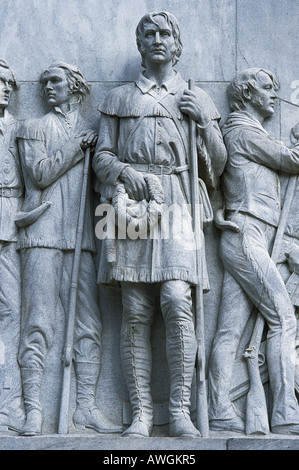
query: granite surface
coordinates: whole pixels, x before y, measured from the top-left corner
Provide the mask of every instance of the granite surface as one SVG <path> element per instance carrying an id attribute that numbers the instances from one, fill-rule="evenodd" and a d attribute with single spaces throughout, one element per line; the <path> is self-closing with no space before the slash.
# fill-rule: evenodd
<path id="1" fill-rule="evenodd" d="M 140 71 L 140 59 L 135 40 L 135 28 L 142 15 L 149 11 L 170 10 L 179 20 L 184 48 L 177 69 L 187 81 L 191 76 L 213 99 L 222 117 L 222 125 L 230 112 L 225 91 L 228 83 L 239 70 L 250 67 L 262 67 L 274 71 L 281 84 L 276 115 L 265 127 L 277 138 L 289 143 L 289 130 L 299 119 L 299 69 L 298 30 L 299 4 L 297 0 L 278 2 L 271 0 L 185 0 L 101 0 L 56 0 L 0 0 L 0 31 L 1 55 L 13 69 L 19 83 L 19 93 L 13 95 L 9 107 L 12 114 L 19 119 L 42 116 L 48 109 L 41 98 L 39 80 L 40 73 L 53 61 L 62 60 L 80 67 L 91 86 L 91 93 L 83 104 L 83 115 L 93 129 L 97 129 L 99 119 L 98 104 L 112 88 L 135 79 Z M 209 439 L 181 440 L 167 437 L 167 429 L 161 428 L 160 435 L 148 439 L 126 440 L 120 437 L 102 436 L 92 432 L 79 433 L 70 421 L 70 435 L 57 436 L 57 424 L 61 378 L 61 359 L 63 340 L 63 315 L 59 315 L 56 341 L 47 359 L 45 376 L 42 388 L 42 398 L 45 408 L 44 435 L 27 439 L 7 430 L 0 433 L 0 450 L 37 449 L 89 450 L 102 449 L 145 449 L 274 450 L 299 450 L 299 438 L 273 435 L 258 438 L 235 435 L 225 435 L 212 432 Z M 97 403 L 118 424 L 128 424 L 128 397 L 120 365 L 119 340 L 121 316 L 120 289 L 101 287 L 98 292 L 103 325 L 103 360 L 97 392 Z M 219 232 L 213 225 L 206 230 L 206 244 L 211 291 L 204 296 L 206 347 L 207 364 L 216 328 L 222 282 L 223 270 L 218 254 Z M 152 333 L 154 366 L 152 380 L 154 401 L 162 406 L 156 416 L 156 426 L 167 422 L 168 379 L 164 346 L 165 330 L 161 314 L 157 312 Z M 235 395 L 239 407 L 244 410 L 243 365 L 238 363 L 237 372 L 241 384 Z M 71 413 L 75 407 L 75 384 L 72 380 Z M 0 332 L 3 343 L 9 341 L 4 332 Z M 245 334 L 240 350 L 249 338 Z"/>

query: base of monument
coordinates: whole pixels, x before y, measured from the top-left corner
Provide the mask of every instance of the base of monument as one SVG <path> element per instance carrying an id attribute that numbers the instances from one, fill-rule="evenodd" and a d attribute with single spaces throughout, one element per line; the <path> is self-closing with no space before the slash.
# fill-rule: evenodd
<path id="1" fill-rule="evenodd" d="M 267 450 L 271 451 L 276 450 L 299 450 L 299 436 L 289 436 L 273 434 L 266 436 L 258 436 L 250 437 L 227 432 L 218 432 L 210 431 L 210 438 L 171 438 L 162 436 L 158 436 L 147 438 L 126 438 L 119 435 L 106 435 L 94 433 L 70 433 L 66 435 L 50 434 L 46 434 L 34 437 L 27 437 L 19 436 L 14 433 L 5 433 L 0 431 L 0 451 L 8 450 L 73 450 L 112 451 L 112 453 L 104 453 L 111 458 L 114 454 L 119 455 L 123 452 L 125 456 L 132 451 L 156 451 L 154 452 L 173 451 L 177 452 L 184 451 L 190 453 L 198 451 L 234 451 Z"/>

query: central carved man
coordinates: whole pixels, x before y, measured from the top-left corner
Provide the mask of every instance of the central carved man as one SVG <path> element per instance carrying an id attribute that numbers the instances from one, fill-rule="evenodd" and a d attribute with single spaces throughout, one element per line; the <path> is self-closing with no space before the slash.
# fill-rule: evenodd
<path id="1" fill-rule="evenodd" d="M 209 183 L 215 182 L 224 169 L 226 158 L 226 151 L 218 125 L 220 116 L 209 96 L 201 89 L 187 90 L 187 84 L 174 68 L 182 52 L 179 27 L 176 18 L 168 12 L 146 14 L 140 21 L 136 29 L 137 45 L 142 57 L 143 72 L 136 81 L 117 88 L 108 93 L 99 108 L 101 114 L 98 141 L 92 166 L 97 176 L 98 189 L 104 202 L 113 201 L 120 186 L 130 200 L 150 205 L 155 193 L 153 186 L 160 189 L 160 195 L 165 207 L 186 207 L 190 202 L 190 186 L 188 153 L 188 125 L 190 116 L 197 124 L 197 147 L 200 171 L 205 168 Z M 176 223 L 180 223 L 180 236 L 159 237 L 143 236 L 137 237 L 116 235 L 115 240 L 103 240 L 98 279 L 100 283 L 121 282 L 123 313 L 121 332 L 121 359 L 133 414 L 132 424 L 122 435 L 127 436 L 150 436 L 153 428 L 153 403 L 151 391 L 151 351 L 150 336 L 155 307 L 155 290 L 159 288 L 161 310 L 166 326 L 166 350 L 169 372 L 170 389 L 169 408 L 169 436 L 190 437 L 200 436 L 190 417 L 191 386 L 194 372 L 197 343 L 195 337 L 191 287 L 199 282 L 196 273 L 195 239 L 192 229 L 192 218 L 189 211 L 184 211 L 182 219 L 173 221 L 175 235 Z"/>

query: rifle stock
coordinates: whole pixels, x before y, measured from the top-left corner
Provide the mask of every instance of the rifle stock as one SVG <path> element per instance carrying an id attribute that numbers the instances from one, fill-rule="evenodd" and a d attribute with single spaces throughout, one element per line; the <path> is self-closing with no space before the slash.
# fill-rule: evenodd
<path id="1" fill-rule="evenodd" d="M 243 356 L 247 361 L 248 371 L 250 383 L 250 388 L 247 395 L 246 410 L 246 422 L 245 431 L 247 435 L 258 434 L 269 434 L 269 426 L 267 408 L 263 385 L 260 375 L 259 368 L 261 364 L 259 360 L 260 355 L 259 350 L 264 327 L 264 318 L 259 314 L 256 321 L 250 344 L 243 355 Z"/>
<path id="2" fill-rule="evenodd" d="M 90 150 L 88 147 L 85 151 L 84 167 L 80 202 L 77 226 L 77 232 L 72 271 L 70 291 L 68 315 L 67 319 L 63 365 L 63 373 L 62 388 L 59 419 L 58 430 L 58 434 L 67 434 L 69 430 L 69 407 L 70 401 L 71 379 L 72 364 L 74 337 L 75 324 L 77 301 L 77 293 L 78 289 L 79 273 L 81 253 L 83 234 L 85 210 L 87 185 L 89 169 L 90 154 Z"/>
<path id="3" fill-rule="evenodd" d="M 199 282 L 195 287 L 193 300 L 194 304 L 197 345 L 196 370 L 197 408 L 197 425 L 202 437 L 209 437 L 209 427 L 207 403 L 207 397 L 205 373 L 205 348 L 203 294 L 202 255 L 201 257 L 202 245 L 202 206 L 199 199 L 198 166 L 196 138 L 196 122 L 190 117 L 189 125 L 190 141 L 189 161 L 191 184 L 191 203 L 193 226 L 193 231 L 195 236 L 196 246 L 196 263 L 199 276 Z M 188 83 L 189 90 L 194 89 L 194 80 L 190 79 Z"/>
<path id="4" fill-rule="evenodd" d="M 256 434 L 261 433 L 261 429 L 267 431 L 268 425 L 267 409 L 264 390 L 259 370 L 258 354 L 265 322 L 264 318 L 259 311 L 251 338 L 249 350 L 246 350 L 243 356 L 247 359 L 248 370 L 250 383 L 250 387 L 247 395 L 246 418 L 246 434 Z M 297 175 L 289 176 L 289 181 L 287 186 L 285 199 L 281 213 L 280 219 L 275 238 L 271 255 L 271 258 L 276 265 L 278 261 L 281 243 L 285 230 L 289 215 L 291 205 L 295 192 L 297 180 Z M 254 345 L 255 358 L 247 351 L 251 350 L 252 345 Z"/>

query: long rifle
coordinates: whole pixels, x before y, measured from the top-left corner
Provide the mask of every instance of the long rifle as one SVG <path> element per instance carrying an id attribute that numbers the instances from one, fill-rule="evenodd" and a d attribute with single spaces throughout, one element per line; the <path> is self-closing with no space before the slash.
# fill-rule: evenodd
<path id="1" fill-rule="evenodd" d="M 197 356 L 196 360 L 197 364 L 196 372 L 197 404 L 197 426 L 203 438 L 209 437 L 209 428 L 207 398 L 205 372 L 205 345 L 204 322 L 203 295 L 203 277 L 202 254 L 203 243 L 202 220 L 202 205 L 200 199 L 198 177 L 198 163 L 196 139 L 196 123 L 190 116 L 189 127 L 189 142 L 190 146 L 189 157 L 189 161 L 191 184 L 191 205 L 193 225 L 193 229 L 196 245 L 196 263 L 198 275 L 198 282 L 194 289 L 194 299 L 193 297 L 196 326 L 197 348 Z M 190 79 L 188 83 L 189 90 L 194 89 L 194 80 Z"/>
<path id="2" fill-rule="evenodd" d="M 250 384 L 250 388 L 247 395 L 246 416 L 246 424 L 245 431 L 247 435 L 256 434 L 267 434 L 269 431 L 268 417 L 263 386 L 259 371 L 259 362 L 258 358 L 260 345 L 265 323 L 264 318 L 259 311 L 258 313 L 250 343 L 243 356 L 247 359 Z M 289 216 L 291 204 L 293 200 L 297 182 L 297 175 L 289 176 L 289 181 L 287 186 L 285 198 L 278 227 L 275 238 L 271 255 L 273 262 L 277 264 L 279 256 L 282 239 L 284 235 Z"/>
<path id="3" fill-rule="evenodd" d="M 81 194 L 77 226 L 76 241 L 74 255 L 70 291 L 68 312 L 63 362 L 63 376 L 58 431 L 59 434 L 67 434 L 69 429 L 69 406 L 70 398 L 71 378 L 74 338 L 75 324 L 79 275 L 80 262 L 83 236 L 84 222 L 86 202 L 87 186 L 89 170 L 90 154 L 90 148 L 85 149 L 83 176 Z"/>

